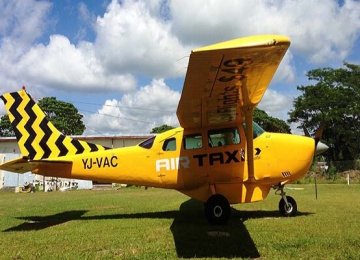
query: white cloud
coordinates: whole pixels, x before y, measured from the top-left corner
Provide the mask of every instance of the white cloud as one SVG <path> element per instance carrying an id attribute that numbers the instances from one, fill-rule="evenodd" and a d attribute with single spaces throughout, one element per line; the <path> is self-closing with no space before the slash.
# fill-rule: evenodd
<path id="1" fill-rule="evenodd" d="M 125 0 L 121 2 L 114 0 L 109 4 L 105 13 L 95 20 L 85 4 L 77 4 L 82 22 L 94 23 L 96 41 L 92 42 L 81 41 L 76 45 L 64 36 L 52 35 L 48 44 L 33 45 L 35 40 L 43 33 L 50 5 L 46 2 L 26 0 L 2 5 L 0 20 L 1 45 L 0 50 L 0 79 L 6 85 L 20 85 L 24 82 L 33 85 L 79 90 L 116 89 L 124 92 L 134 89 L 136 79 L 131 75 L 152 77 L 174 77 L 184 75 L 188 59 L 181 59 L 189 54 L 190 46 L 197 46 L 244 35 L 259 33 L 276 33 L 287 34 L 292 37 L 292 53 L 305 55 L 315 62 L 322 62 L 334 59 L 341 61 L 346 58 L 360 32 L 360 2 L 348 0 L 341 6 L 334 0 L 322 1 L 315 4 L 311 0 L 278 1 L 241 1 L 229 0 L 224 2 L 216 1 L 164 1 L 160 0 L 144 1 Z M 288 52 L 276 75 L 275 80 L 293 81 L 295 77 L 295 68 L 293 64 L 293 55 Z"/>
<path id="2" fill-rule="evenodd" d="M 300 135 L 304 136 L 305 134 L 303 129 L 301 128 L 299 123 L 291 123 L 290 126 L 292 135 L 293 134 Z"/>
<path id="3" fill-rule="evenodd" d="M 0 81 L 1 87 L 9 91 L 16 90 L 24 83 L 23 78 L 16 71 L 16 64 L 23 54 L 27 52 L 35 41 L 37 39 L 41 36 L 46 28 L 46 24 L 44 21 L 51 7 L 51 3 L 43 1 L 25 0 L 23 1 L 0 1 Z"/>
<path id="4" fill-rule="evenodd" d="M 163 79 L 154 79 L 151 84 L 140 88 L 138 91 L 124 95 L 120 100 L 106 100 L 102 108 L 98 110 L 98 113 L 89 116 L 85 118 L 88 128 L 85 133 L 89 134 L 149 134 L 153 127 L 165 124 L 176 126 L 179 124 L 175 113 L 178 102 L 180 98 L 180 93 L 171 89 L 169 86 L 167 86 Z"/>
<path id="5" fill-rule="evenodd" d="M 91 90 L 107 89 L 127 91 L 134 89 L 135 85 L 135 80 L 133 76 L 129 74 L 108 74 L 99 63 L 95 56 L 92 43 L 82 42 L 77 46 L 71 43 L 65 36 L 57 35 L 51 35 L 49 45 L 38 44 L 25 54 L 19 62 L 16 67 L 18 74 L 34 83 L 55 88 L 61 87 L 64 89 L 93 89 Z"/>
<path id="6" fill-rule="evenodd" d="M 165 83 L 163 79 L 154 79 L 151 84 L 140 88 L 138 91 L 125 95 L 119 100 L 112 99 L 105 102 L 101 109 L 96 113 L 86 117 L 85 120 L 88 127 L 85 134 L 118 134 L 122 135 L 131 134 L 148 134 L 153 127 L 165 124 L 175 126 L 179 125 L 176 115 L 176 110 L 180 97 L 181 93 L 173 90 Z M 266 111 L 269 115 L 285 120 L 288 118 L 287 111 L 291 109 L 293 97 L 284 95 L 272 89 L 268 89 L 259 105 L 259 108 Z"/>
<path id="7" fill-rule="evenodd" d="M 177 61 L 188 54 L 189 50 L 183 47 L 175 35 L 171 34 L 170 24 L 152 15 L 148 9 L 146 4 L 141 1 L 125 1 L 121 4 L 116 1 L 112 1 L 103 17 L 98 17 L 96 27 L 97 37 L 95 45 L 96 51 L 105 68 L 110 71 L 125 71 L 136 74 L 143 74 L 153 77 L 166 77 L 184 75 L 186 64 Z"/>
<path id="8" fill-rule="evenodd" d="M 49 2 L 43 1 L 28 0 L 26 1 L 0 1 L 0 35 L 6 39 L 10 39 L 15 44 L 19 47 L 21 46 L 23 47 L 31 45 L 39 36 L 41 36 L 46 25 L 43 21 L 50 9 L 51 5 Z"/>
<path id="9" fill-rule="evenodd" d="M 292 103 L 293 97 L 287 96 L 280 93 L 274 90 L 270 89 L 268 89 L 259 105 L 258 106 L 259 108 L 266 111 L 269 115 L 285 120 L 288 118 L 287 112 L 289 111 L 292 105 Z"/>
<path id="10" fill-rule="evenodd" d="M 81 2 L 78 5 L 78 10 L 80 19 L 84 22 L 87 22 L 92 23 L 95 18 L 94 16 L 89 10 L 85 3 Z"/>
<path id="11" fill-rule="evenodd" d="M 171 33 L 169 24 L 155 16 L 151 16 L 146 4 L 135 1 L 125 1 L 121 4 L 114 0 L 109 5 L 103 17 L 98 17 L 95 27 L 96 31 L 96 42 L 81 41 L 77 44 L 72 43 L 68 38 L 62 35 L 51 35 L 49 43 L 33 45 L 26 49 L 20 48 L 8 37 L 3 37 L 0 52 L 2 59 L 0 63 L 0 78 L 5 83 L 18 86 L 25 82 L 29 85 L 35 85 L 50 88 L 58 88 L 81 91 L 86 90 L 100 91 L 109 90 L 118 90 L 124 93 L 134 90 L 136 83 L 134 75 L 156 77 L 174 76 L 183 75 L 186 69 L 186 60 L 176 61 L 189 53 Z M 79 4 L 78 9 L 82 20 L 91 22 L 92 15 L 84 4 Z M 34 39 L 40 34 L 41 26 L 35 26 L 34 33 Z M 46 17 L 44 13 L 38 20 L 39 24 L 45 24 Z M 2 31 L 6 32 L 7 25 L 4 25 Z M 161 8 L 154 4 L 152 8 Z M 17 28 L 17 22 L 12 27 Z M 12 31 L 21 31 L 21 28 Z M 6 88 L 12 90 L 11 86 Z M 40 6 L 39 11 L 44 7 Z"/>
<path id="12" fill-rule="evenodd" d="M 77 6 L 79 26 L 78 32 L 76 33 L 75 40 L 77 41 L 81 41 L 85 39 L 88 34 L 92 31 L 93 31 L 94 24 L 96 20 L 96 15 L 90 11 L 85 3 L 81 2 L 77 4 Z"/>
<path id="13" fill-rule="evenodd" d="M 295 79 L 295 71 L 296 71 L 293 59 L 292 51 L 288 50 L 285 55 L 278 68 L 275 74 L 273 81 L 278 82 L 285 81 L 289 82 L 293 82 Z"/>
<path id="14" fill-rule="evenodd" d="M 322 63 L 333 59 L 342 61 L 349 53 L 360 33 L 360 1 L 345 0 L 342 6 L 335 0 L 319 1 L 315 2 L 311 0 L 277 1 L 268 0 L 264 1 L 260 0 L 242 1 L 233 0 L 223 1 L 210 0 L 205 2 L 198 0 L 191 1 L 171 0 L 170 7 L 174 33 L 184 42 L 209 43 L 230 38 L 246 35 L 270 33 L 289 35 L 292 39 L 292 49 L 309 57 L 313 63 Z"/>

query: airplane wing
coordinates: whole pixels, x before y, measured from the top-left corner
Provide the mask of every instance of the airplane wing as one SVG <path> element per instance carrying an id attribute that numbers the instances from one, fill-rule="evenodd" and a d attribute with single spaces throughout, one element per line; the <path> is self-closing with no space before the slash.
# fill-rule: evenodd
<path id="1" fill-rule="evenodd" d="M 206 127 L 234 122 L 242 123 L 244 119 L 244 113 L 248 110 L 252 110 L 261 100 L 277 68 L 290 44 L 289 38 L 277 35 L 259 35 L 227 41 L 193 50 L 190 56 L 188 68 L 180 101 L 178 106 L 177 113 L 180 124 L 183 128 L 191 128 Z"/>

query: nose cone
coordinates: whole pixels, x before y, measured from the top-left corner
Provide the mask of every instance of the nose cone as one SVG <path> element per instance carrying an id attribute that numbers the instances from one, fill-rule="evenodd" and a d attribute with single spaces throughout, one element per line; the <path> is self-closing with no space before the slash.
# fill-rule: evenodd
<path id="1" fill-rule="evenodd" d="M 316 155 L 318 155 L 328 150 L 329 147 L 325 144 L 319 141 L 316 146 Z"/>

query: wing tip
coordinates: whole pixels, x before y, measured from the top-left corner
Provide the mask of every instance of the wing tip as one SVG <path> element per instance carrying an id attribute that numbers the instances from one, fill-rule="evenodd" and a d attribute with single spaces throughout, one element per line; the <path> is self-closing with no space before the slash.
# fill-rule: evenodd
<path id="1" fill-rule="evenodd" d="M 255 35 L 244 37 L 238 38 L 231 40 L 217 43 L 192 50 L 192 52 L 197 52 L 217 50 L 224 49 L 243 48 L 259 46 L 263 46 L 286 45 L 290 45 L 291 41 L 289 37 L 284 35 L 264 34 L 266 35 Z"/>

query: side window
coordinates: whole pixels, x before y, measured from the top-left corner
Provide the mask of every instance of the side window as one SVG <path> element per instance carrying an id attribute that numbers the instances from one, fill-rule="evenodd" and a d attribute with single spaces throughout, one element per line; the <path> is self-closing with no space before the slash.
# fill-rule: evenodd
<path id="1" fill-rule="evenodd" d="M 184 137 L 183 141 L 184 145 L 184 149 L 186 150 L 197 149 L 202 148 L 202 138 L 201 134 L 191 134 L 193 135 L 188 135 Z"/>
<path id="2" fill-rule="evenodd" d="M 163 145 L 162 148 L 163 151 L 175 151 L 176 149 L 176 139 L 174 138 L 170 138 L 165 140 Z"/>
<path id="3" fill-rule="evenodd" d="M 212 147 L 217 147 L 225 145 L 235 145 L 240 143 L 240 136 L 237 128 L 228 128 L 224 129 L 208 130 L 209 146 Z"/>

